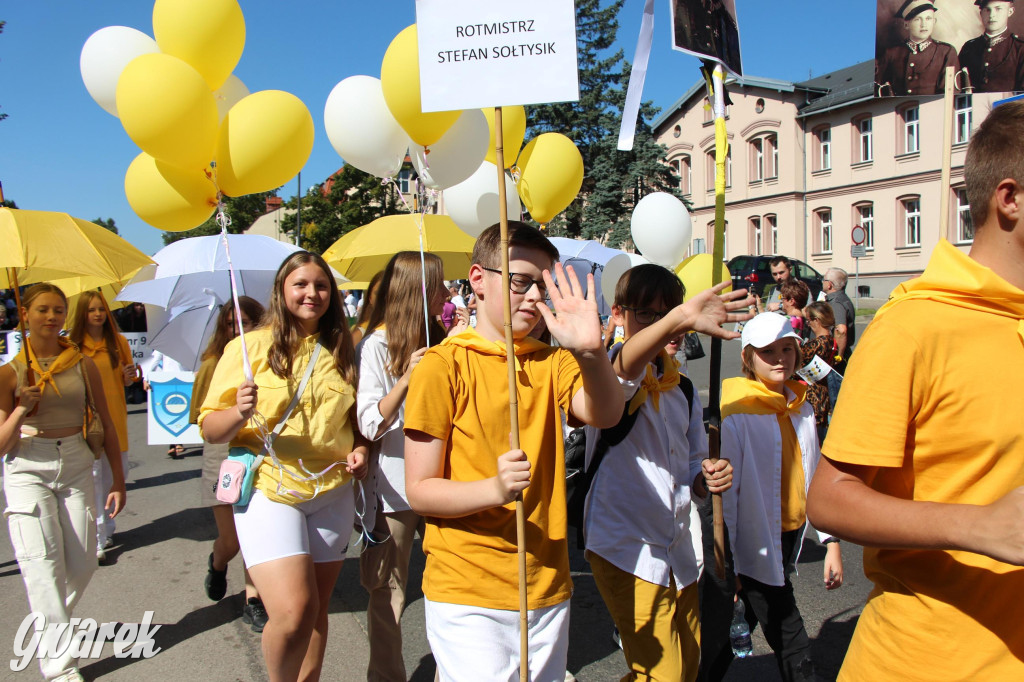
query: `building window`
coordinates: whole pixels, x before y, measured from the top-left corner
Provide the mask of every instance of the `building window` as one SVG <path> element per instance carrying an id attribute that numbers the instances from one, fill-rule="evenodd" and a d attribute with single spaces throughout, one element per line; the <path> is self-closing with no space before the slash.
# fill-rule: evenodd
<path id="1" fill-rule="evenodd" d="M 908 247 L 916 247 L 921 245 L 921 220 L 920 197 L 912 197 L 900 200 L 902 216 L 902 242 L 899 246 Z"/>
<path id="2" fill-rule="evenodd" d="M 903 124 L 902 147 L 903 153 L 914 153 L 918 152 L 920 148 L 919 115 L 919 109 L 917 105 L 913 105 L 905 108 L 900 111 Z"/>
<path id="3" fill-rule="evenodd" d="M 758 98 L 755 103 L 755 112 L 759 114 L 764 112 L 765 107 L 765 100 L 762 98 Z"/>
<path id="4" fill-rule="evenodd" d="M 765 177 L 764 170 L 764 165 L 765 161 L 764 154 L 764 139 L 756 139 L 751 141 L 750 145 L 751 151 L 751 162 L 750 177 L 752 182 L 761 181 Z"/>
<path id="5" fill-rule="evenodd" d="M 855 139 L 856 148 L 854 158 L 859 162 L 870 162 L 873 158 L 872 133 L 872 121 L 870 117 L 865 117 L 855 121 L 854 125 L 856 130 Z"/>
<path id="6" fill-rule="evenodd" d="M 956 241 L 958 244 L 973 243 L 974 231 L 970 211 L 970 207 L 966 191 L 963 187 L 955 190 L 956 198 L 957 221 Z"/>
<path id="7" fill-rule="evenodd" d="M 714 118 L 714 113 L 713 106 L 709 98 L 705 97 L 704 100 L 704 123 L 708 123 L 713 122 Z"/>
<path id="8" fill-rule="evenodd" d="M 397 183 L 402 194 L 410 194 L 410 183 L 412 175 L 412 169 L 402 169 L 399 173 L 397 180 Z"/>
<path id="9" fill-rule="evenodd" d="M 692 243 L 691 252 L 693 255 L 706 253 L 706 243 L 705 239 L 701 238 L 695 238 Z"/>
<path id="10" fill-rule="evenodd" d="M 715 151 L 713 149 L 706 153 L 706 166 L 707 170 L 706 174 L 707 188 L 708 192 L 715 192 L 716 169 L 715 160 Z M 731 146 L 725 159 L 725 177 L 727 190 L 732 186 L 732 169 Z"/>
<path id="11" fill-rule="evenodd" d="M 687 195 L 691 193 L 692 182 L 691 159 L 689 155 L 684 155 L 677 160 L 676 164 L 676 168 L 680 178 L 680 190 L 682 194 Z"/>
<path id="12" fill-rule="evenodd" d="M 831 128 L 828 126 L 823 126 L 814 132 L 817 152 L 814 156 L 815 165 L 813 169 L 815 171 L 831 170 Z"/>
<path id="13" fill-rule="evenodd" d="M 777 217 L 773 214 L 764 216 L 765 227 L 768 233 L 768 236 L 770 240 L 770 254 L 777 254 L 780 252 L 779 247 L 779 239 L 777 221 Z"/>
<path id="14" fill-rule="evenodd" d="M 817 224 L 816 239 L 816 252 L 826 254 L 832 252 L 832 217 L 830 209 L 823 209 L 815 212 L 815 219 Z"/>
<path id="15" fill-rule="evenodd" d="M 768 169 L 768 178 L 777 178 L 779 173 L 779 161 L 778 140 L 776 135 L 770 135 L 765 138 L 770 161 L 770 166 Z"/>
<path id="16" fill-rule="evenodd" d="M 677 138 L 681 136 L 681 127 L 680 125 L 676 125 L 673 129 L 673 133 L 672 133 L 674 138 Z"/>
<path id="17" fill-rule="evenodd" d="M 751 255 L 760 255 L 764 254 L 763 247 L 762 222 L 760 217 L 750 217 L 749 224 L 749 237 L 748 244 Z"/>
<path id="18" fill-rule="evenodd" d="M 856 214 L 855 218 L 857 222 L 865 231 L 865 240 L 863 245 L 866 250 L 874 250 L 873 204 L 868 203 L 859 205 L 856 207 Z"/>
<path id="19" fill-rule="evenodd" d="M 954 144 L 960 144 L 968 142 L 970 137 L 972 125 L 972 95 L 968 94 L 964 94 L 955 96 L 955 135 Z"/>

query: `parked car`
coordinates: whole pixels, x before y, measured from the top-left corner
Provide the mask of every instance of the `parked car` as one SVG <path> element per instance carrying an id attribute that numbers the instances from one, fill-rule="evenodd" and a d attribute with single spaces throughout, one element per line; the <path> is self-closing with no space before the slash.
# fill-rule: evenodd
<path id="1" fill-rule="evenodd" d="M 770 255 L 740 255 L 729 260 L 727 266 L 730 272 L 734 289 L 744 288 L 759 296 L 763 296 L 776 285 L 771 275 L 770 261 L 776 256 Z M 809 288 L 813 300 L 817 298 L 823 287 L 823 276 L 812 267 L 799 260 L 790 258 L 792 265 L 792 274 L 798 279 L 804 282 Z"/>

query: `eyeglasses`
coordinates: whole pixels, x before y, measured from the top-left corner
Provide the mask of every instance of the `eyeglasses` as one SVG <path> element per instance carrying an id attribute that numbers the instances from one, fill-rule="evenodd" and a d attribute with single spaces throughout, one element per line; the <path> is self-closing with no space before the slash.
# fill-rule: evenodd
<path id="1" fill-rule="evenodd" d="M 509 272 L 509 285 L 512 292 L 519 295 L 525 295 L 535 284 L 543 298 L 547 299 L 547 288 L 545 284 L 542 280 L 535 280 L 524 274 Z M 501 275 L 502 270 L 498 269 L 481 266 L 483 270 Z"/>
<path id="2" fill-rule="evenodd" d="M 641 324 L 651 324 L 663 318 L 670 311 L 658 311 L 647 309 L 641 309 L 625 306 L 619 306 L 624 310 L 632 311 L 637 322 Z"/>

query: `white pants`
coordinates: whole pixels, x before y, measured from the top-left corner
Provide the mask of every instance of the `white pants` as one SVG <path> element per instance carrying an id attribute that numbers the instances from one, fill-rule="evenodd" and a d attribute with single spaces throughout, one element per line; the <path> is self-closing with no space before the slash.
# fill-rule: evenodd
<path id="1" fill-rule="evenodd" d="M 290 556 L 309 554 L 314 563 L 326 563 L 344 560 L 354 524 L 354 497 L 352 483 L 347 484 L 322 493 L 311 500 L 288 504 L 271 501 L 259 490 L 255 490 L 249 503 L 244 509 L 234 508 L 234 521 L 242 555 L 246 567 Z"/>
<path id="2" fill-rule="evenodd" d="M 519 612 L 437 602 L 424 599 L 428 641 L 437 665 L 438 679 L 442 682 L 477 682 L 484 680 L 495 682 L 519 682 L 520 636 Z M 567 664 L 568 634 L 570 603 L 568 599 L 560 604 L 527 612 L 529 679 L 533 682 L 564 682 Z"/>
<path id="3" fill-rule="evenodd" d="M 92 468 L 94 457 L 81 434 L 61 439 L 24 438 L 11 454 L 4 459 L 4 489 L 7 506 L 4 513 L 8 521 L 10 537 L 26 588 L 30 609 L 43 615 L 46 624 L 69 623 L 73 610 L 96 568 L 96 530 Z M 65 653 L 58 657 L 40 659 L 40 669 L 48 681 L 76 667 L 78 662 Z"/>
<path id="4" fill-rule="evenodd" d="M 104 455 L 94 460 L 92 469 L 95 494 L 95 500 L 97 535 L 97 547 L 103 547 L 108 539 L 112 536 L 115 530 L 115 520 L 110 518 L 105 508 L 106 499 L 113 484 L 112 470 L 106 456 Z M 128 466 L 128 452 L 121 452 L 122 470 L 127 478 Z"/>

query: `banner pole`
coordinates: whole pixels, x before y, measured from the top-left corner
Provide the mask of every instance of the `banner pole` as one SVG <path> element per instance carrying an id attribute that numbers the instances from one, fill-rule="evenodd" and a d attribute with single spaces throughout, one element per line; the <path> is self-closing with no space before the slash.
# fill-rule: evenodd
<path id="1" fill-rule="evenodd" d="M 511 313 L 507 203 L 504 167 L 502 108 L 496 106 L 494 122 L 496 162 L 498 173 L 499 218 L 501 245 L 501 272 L 503 289 L 505 293 L 503 315 L 507 363 L 510 415 L 510 444 L 512 449 L 520 448 L 514 341 L 511 319 Z M 528 598 L 526 576 L 527 569 L 525 539 L 525 511 L 521 492 L 516 498 L 516 518 L 520 609 L 520 682 L 529 682 L 528 649 Z"/>
<path id="2" fill-rule="evenodd" d="M 946 66 L 945 70 L 944 87 L 944 114 L 942 148 L 942 162 L 940 178 L 940 209 L 939 232 L 940 238 L 949 238 L 950 200 L 948 189 L 950 185 L 951 167 L 951 157 L 953 118 L 955 90 L 955 74 L 952 66 Z"/>
<path id="3" fill-rule="evenodd" d="M 722 281 L 721 263 L 724 257 L 726 166 L 728 146 L 725 116 L 724 71 L 720 63 L 713 67 L 711 81 L 715 128 L 715 161 L 716 165 L 715 188 L 715 224 L 712 254 L 712 287 Z M 720 391 L 722 346 L 720 338 L 712 338 L 710 365 L 709 424 L 709 458 L 713 461 L 720 459 L 720 432 L 721 422 Z M 712 493 L 715 571 L 719 579 L 725 580 L 725 531 L 723 501 L 720 493 Z"/>

